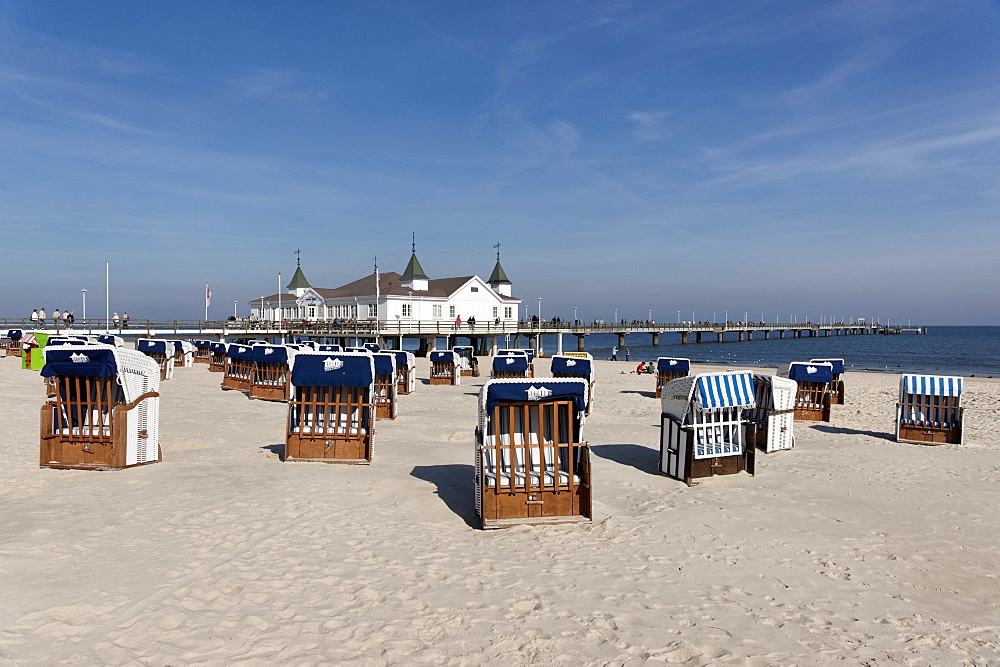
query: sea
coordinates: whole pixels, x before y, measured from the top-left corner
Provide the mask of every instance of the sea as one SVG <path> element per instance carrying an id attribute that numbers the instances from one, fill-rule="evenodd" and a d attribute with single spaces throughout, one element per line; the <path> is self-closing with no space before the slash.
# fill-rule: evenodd
<path id="1" fill-rule="evenodd" d="M 662 356 L 689 358 L 694 362 L 766 367 L 782 367 L 793 361 L 807 361 L 814 358 L 844 358 L 846 369 L 900 373 L 919 373 L 984 377 L 1000 377 L 1000 326 L 928 326 L 926 334 L 905 333 L 894 335 L 849 335 L 822 337 L 776 338 L 739 342 L 735 333 L 728 334 L 724 343 L 716 343 L 714 334 L 706 335 L 712 342 L 693 343 L 694 335 L 689 336 L 690 343 L 681 344 L 679 334 L 660 334 L 658 346 L 651 345 L 651 335 L 643 333 L 627 334 L 625 340 L 630 362 L 650 361 Z M 596 333 L 586 336 L 585 347 L 596 359 L 610 359 L 612 350 L 618 343 L 617 335 Z M 558 344 L 555 336 L 543 336 L 543 349 L 546 356 L 556 353 Z M 563 334 L 563 351 L 576 351 L 577 336 Z M 620 347 L 617 358 L 624 364 L 626 350 Z M 527 343 L 522 336 L 522 348 Z"/>

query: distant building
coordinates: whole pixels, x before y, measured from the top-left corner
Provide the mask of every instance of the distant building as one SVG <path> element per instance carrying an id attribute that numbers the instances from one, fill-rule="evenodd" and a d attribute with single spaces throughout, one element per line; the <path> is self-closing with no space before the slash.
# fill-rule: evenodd
<path id="1" fill-rule="evenodd" d="M 429 279 L 416 257 L 415 246 L 403 274 L 392 272 L 371 274 L 336 288 L 316 288 L 311 286 L 298 263 L 294 275 L 286 287 L 287 293 L 262 297 L 249 302 L 252 317 L 268 321 L 286 321 L 303 320 L 315 322 L 349 321 L 353 320 L 393 322 L 411 320 L 452 322 L 459 317 L 465 324 L 472 316 L 480 323 L 517 321 L 520 300 L 511 296 L 512 284 L 500 264 L 499 255 L 489 279 L 485 281 L 476 275 L 450 278 Z"/>

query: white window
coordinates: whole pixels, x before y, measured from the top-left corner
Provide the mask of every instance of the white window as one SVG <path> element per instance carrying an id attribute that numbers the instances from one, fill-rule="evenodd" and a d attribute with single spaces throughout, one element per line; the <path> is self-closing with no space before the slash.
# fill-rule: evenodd
<path id="1" fill-rule="evenodd" d="M 412 317 L 412 308 L 411 304 L 402 304 L 402 317 Z"/>
<path id="2" fill-rule="evenodd" d="M 378 314 L 378 307 L 377 303 L 368 304 L 368 318 L 377 318 Z"/>
<path id="3" fill-rule="evenodd" d="M 512 317 L 512 307 L 508 306 L 504 308 L 504 315 L 505 319 L 511 319 Z"/>
<path id="4" fill-rule="evenodd" d="M 492 310 L 492 315 L 494 319 L 498 318 L 498 307 L 493 307 Z"/>
<path id="5" fill-rule="evenodd" d="M 316 309 L 314 306 L 310 306 L 309 308 L 308 306 L 308 317 L 311 318 L 315 318 L 316 314 Z"/>
<path id="6" fill-rule="evenodd" d="M 456 317 L 456 306 L 450 304 L 449 309 L 449 317 L 452 318 Z"/>
<path id="7" fill-rule="evenodd" d="M 432 316 L 438 318 L 442 317 L 442 305 L 432 305 Z"/>

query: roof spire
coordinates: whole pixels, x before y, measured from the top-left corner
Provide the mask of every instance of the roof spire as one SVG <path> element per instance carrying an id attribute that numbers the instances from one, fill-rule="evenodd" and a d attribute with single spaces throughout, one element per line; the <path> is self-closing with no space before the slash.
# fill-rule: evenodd
<path id="1" fill-rule="evenodd" d="M 487 282 L 492 286 L 508 286 L 512 284 L 509 280 L 505 272 L 500 263 L 500 250 L 501 244 L 499 241 L 493 246 L 497 251 L 497 260 L 494 268 Z M 509 296 L 509 288 L 506 288 L 507 290 L 505 294 Z"/>
<path id="2" fill-rule="evenodd" d="M 301 251 L 302 250 L 298 249 L 292 253 L 297 255 L 297 267 L 301 265 Z"/>
<path id="3" fill-rule="evenodd" d="M 415 255 L 415 232 L 411 232 L 412 238 L 411 249 L 411 253 Z"/>
<path id="4" fill-rule="evenodd" d="M 501 261 L 500 260 L 500 251 L 501 243 L 498 241 L 493 247 L 497 249 L 497 262 Z"/>

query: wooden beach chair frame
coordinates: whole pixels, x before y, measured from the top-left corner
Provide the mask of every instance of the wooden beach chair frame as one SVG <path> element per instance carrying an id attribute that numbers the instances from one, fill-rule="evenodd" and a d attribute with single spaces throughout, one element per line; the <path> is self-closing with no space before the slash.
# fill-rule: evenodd
<path id="1" fill-rule="evenodd" d="M 811 359 L 809 363 L 830 363 L 833 367 L 833 379 L 831 387 L 831 405 L 843 405 L 845 402 L 845 385 L 843 377 L 845 370 L 845 360 L 841 358 L 828 358 L 824 359 Z"/>
<path id="2" fill-rule="evenodd" d="M 674 379 L 685 377 L 690 374 L 690 359 L 685 358 L 663 357 L 658 357 L 656 362 L 657 376 L 655 398 L 662 398 L 662 387 L 668 382 Z"/>
<path id="3" fill-rule="evenodd" d="M 549 524 L 590 522 L 592 518 L 592 489 L 589 445 L 582 438 L 587 390 L 587 381 L 575 378 L 534 380 L 528 379 L 490 379 L 480 390 L 479 423 L 475 436 L 475 486 L 477 514 L 484 529 L 500 528 L 524 524 Z"/>
<path id="4" fill-rule="evenodd" d="M 583 379 L 587 382 L 588 390 L 588 399 L 585 414 L 589 416 L 592 412 L 595 385 L 593 357 L 585 353 L 575 353 L 570 355 L 553 355 L 550 361 L 550 372 L 553 378 L 578 378 Z"/>
<path id="5" fill-rule="evenodd" d="M 41 409 L 39 466 L 51 468 L 102 470 L 121 469 L 159 461 L 161 457 L 158 439 L 160 366 L 154 360 L 141 352 L 102 345 L 74 346 L 46 346 L 44 353 L 47 361 L 41 375 L 53 382 L 53 394 Z"/>
<path id="6" fill-rule="evenodd" d="M 395 420 L 397 413 L 397 395 L 396 356 L 390 352 L 378 352 L 373 355 L 375 373 L 374 380 L 374 393 L 375 415 L 376 420 L 383 419 Z"/>
<path id="7" fill-rule="evenodd" d="M 475 354 L 475 348 L 472 346 L 455 346 L 451 349 L 459 356 L 460 370 L 462 376 L 471 377 L 479 377 L 480 375 L 478 360 Z"/>
<path id="8" fill-rule="evenodd" d="M 434 385 L 460 385 L 461 381 L 460 364 L 457 354 L 450 350 L 430 351 L 430 359 L 431 365 L 430 369 L 429 384 Z"/>
<path id="9" fill-rule="evenodd" d="M 396 358 L 397 395 L 407 395 L 411 393 L 415 390 L 416 383 L 415 368 L 415 357 L 414 353 L 407 351 L 395 350 L 391 352 Z"/>
<path id="10" fill-rule="evenodd" d="M 291 368 L 296 352 L 282 345 L 254 345 L 251 349 L 252 370 L 248 390 L 248 398 L 282 402 L 288 400 L 290 393 L 290 378 Z"/>
<path id="11" fill-rule="evenodd" d="M 174 369 L 173 358 L 174 352 L 172 342 L 164 340 L 150 339 L 143 339 L 141 338 L 136 341 L 136 349 L 140 352 L 153 359 L 160 366 L 160 380 L 168 380 L 172 378 Z"/>
<path id="12" fill-rule="evenodd" d="M 715 373 L 702 373 L 672 380 L 662 387 L 659 473 L 684 482 L 689 486 L 695 486 L 698 479 L 715 475 L 726 475 L 746 471 L 752 476 L 755 470 L 755 447 L 746 444 L 744 411 L 755 406 L 752 378 L 750 371 L 730 371 Z"/>
<path id="13" fill-rule="evenodd" d="M 530 364 L 526 354 L 506 354 L 495 356 L 492 361 L 491 378 L 519 379 L 531 379 Z"/>
<path id="14" fill-rule="evenodd" d="M 896 438 L 898 442 L 929 445 L 946 444 L 964 444 L 964 409 L 962 405 L 963 378 L 954 376 L 905 375 L 900 380 L 899 400 L 896 405 Z"/>
<path id="15" fill-rule="evenodd" d="M 23 330 L 12 329 L 8 331 L 4 347 L 5 347 L 5 351 L 4 356 L 21 356 L 21 340 L 23 337 Z"/>
<path id="16" fill-rule="evenodd" d="M 748 446 L 754 446 L 768 453 L 794 448 L 794 418 L 797 383 L 787 378 L 756 373 L 752 375 L 756 405 L 746 411 L 746 437 Z"/>
<path id="17" fill-rule="evenodd" d="M 252 381 L 254 366 L 252 354 L 252 345 L 232 344 L 227 346 L 226 355 L 226 362 L 221 386 L 222 390 L 233 390 L 248 392 Z"/>
<path id="18" fill-rule="evenodd" d="M 833 365 L 828 362 L 814 363 L 808 362 L 793 362 L 780 374 L 797 382 L 794 418 L 800 421 L 818 421 L 829 422 L 831 418 L 831 411 L 833 384 Z"/>
<path id="19" fill-rule="evenodd" d="M 296 354 L 292 372 L 292 394 L 289 402 L 286 422 L 285 461 L 306 461 L 348 464 L 370 464 L 373 458 L 374 426 L 374 360 L 370 353 L 351 353 L 306 352 Z"/>

